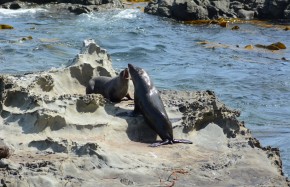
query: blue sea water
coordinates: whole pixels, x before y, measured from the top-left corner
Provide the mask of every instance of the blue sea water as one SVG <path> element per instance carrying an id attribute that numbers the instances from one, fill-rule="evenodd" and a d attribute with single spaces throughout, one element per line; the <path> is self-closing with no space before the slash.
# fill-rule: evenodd
<path id="1" fill-rule="evenodd" d="M 167 19 L 145 14 L 137 9 L 116 10 L 105 12 L 98 12 L 90 14 L 76 15 L 63 12 L 56 14 L 43 9 L 10 10 L 0 9 L 0 24 L 8 24 L 13 26 L 14 30 L 0 30 L 0 74 L 7 73 L 19 74 L 37 71 L 48 70 L 54 67 L 60 67 L 68 65 L 70 59 L 74 58 L 81 48 L 83 40 L 92 38 L 111 55 L 114 69 L 120 70 L 131 63 L 146 69 L 159 89 L 192 90 L 213 90 L 223 103 L 235 109 L 239 109 L 242 113 L 239 119 L 245 121 L 246 126 L 251 130 L 254 136 L 260 140 L 263 146 L 272 146 L 280 148 L 283 164 L 283 169 L 287 177 L 290 173 L 290 57 L 289 49 L 290 45 L 290 32 L 276 27 L 266 27 L 250 24 L 237 24 L 241 28 L 235 31 L 215 25 L 186 25 Z M 261 49 L 246 50 L 244 46 L 259 44 L 268 45 L 276 42 L 283 42 L 288 48 L 284 50 L 272 51 Z M 208 44 L 199 44 L 203 41 L 208 41 Z M 30 35 L 33 39 L 27 39 Z"/>

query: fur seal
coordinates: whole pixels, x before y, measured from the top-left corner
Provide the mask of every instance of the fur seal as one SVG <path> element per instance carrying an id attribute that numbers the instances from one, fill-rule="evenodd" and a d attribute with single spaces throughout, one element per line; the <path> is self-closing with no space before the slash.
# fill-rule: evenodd
<path id="1" fill-rule="evenodd" d="M 146 71 L 144 69 L 131 65 L 133 64 L 128 64 L 130 75 L 134 85 L 135 90 L 134 95 L 134 108 L 133 115 L 140 113 L 144 116 L 145 120 L 154 131 L 159 135 L 163 142 L 154 143 L 149 146 L 155 147 L 168 144 L 179 143 L 183 143 L 192 144 L 192 142 L 188 140 L 178 139 L 173 139 L 173 134 L 172 125 L 165 110 L 164 105 L 161 99 L 160 95 L 158 91 L 153 84 L 153 83 Z"/>
<path id="2" fill-rule="evenodd" d="M 97 93 L 102 95 L 106 98 L 113 102 L 119 102 L 125 97 L 126 97 L 131 100 L 132 99 L 129 94 L 128 92 L 129 84 L 129 72 L 127 68 L 125 68 L 118 76 L 111 78 L 113 77 L 100 76 L 92 78 L 89 82 L 89 84 L 86 89 L 86 94 Z"/>

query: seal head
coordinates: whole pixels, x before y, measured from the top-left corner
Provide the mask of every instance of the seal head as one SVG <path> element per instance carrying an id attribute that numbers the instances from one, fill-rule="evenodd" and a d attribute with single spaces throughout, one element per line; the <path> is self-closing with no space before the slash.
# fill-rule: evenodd
<path id="1" fill-rule="evenodd" d="M 130 78 L 128 69 L 126 68 L 117 76 L 112 78 L 112 77 L 101 76 L 95 77 L 90 80 L 89 79 L 89 84 L 86 89 L 86 94 L 90 94 L 94 93 L 103 95 L 103 96 L 111 101 L 115 102 L 119 102 L 125 97 L 129 98 L 127 99 L 132 99 L 129 94 L 128 92 L 129 86 L 129 78 Z"/>

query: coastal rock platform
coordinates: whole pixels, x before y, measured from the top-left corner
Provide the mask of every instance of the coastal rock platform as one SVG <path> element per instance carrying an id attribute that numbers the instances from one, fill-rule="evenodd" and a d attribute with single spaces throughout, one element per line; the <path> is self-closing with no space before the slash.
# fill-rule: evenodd
<path id="1" fill-rule="evenodd" d="M 155 15 L 172 18 L 180 21 L 197 20 L 217 19 L 222 18 L 230 18 L 253 19 L 290 19 L 290 2 L 287 0 L 221 0 L 181 0 L 154 0 L 148 4 L 145 8 L 145 12 Z"/>
<path id="2" fill-rule="evenodd" d="M 77 14 L 89 13 L 95 11 L 99 11 L 106 10 L 110 9 L 123 8 L 123 3 L 119 0 L 86 0 L 88 1 L 78 0 L 69 1 L 67 0 L 24 0 L 20 1 L 16 0 L 0 0 L 0 8 L 11 9 L 30 8 L 34 8 L 38 7 L 50 10 L 50 12 L 54 12 L 56 13 L 61 11 L 62 12 L 66 10 L 67 11 Z"/>
<path id="3" fill-rule="evenodd" d="M 85 95 L 85 88 L 90 78 L 94 76 L 115 76 L 116 72 L 112 67 L 110 56 L 92 40 L 86 40 L 80 53 L 71 61 L 71 65 L 65 68 L 22 75 L 0 75 L 0 145 L 9 149 L 9 155 L 1 157 L 0 164 L 0 177 L 2 186 L 112 186 L 263 186 L 289 186 L 288 180 L 283 175 L 279 149 L 261 146 L 258 140 L 252 137 L 250 130 L 246 128 L 244 123 L 238 120 L 239 111 L 230 109 L 220 102 L 212 91 L 176 91 L 172 90 L 160 91 L 163 102 L 170 119 L 173 123 L 173 131 L 175 138 L 181 138 L 191 140 L 194 144 L 174 144 L 154 148 L 147 146 L 160 138 L 148 126 L 141 115 L 136 117 L 123 116 L 118 114 L 132 111 L 134 107 L 134 102 L 130 100 L 124 100 L 119 103 L 113 103 L 96 94 Z"/>

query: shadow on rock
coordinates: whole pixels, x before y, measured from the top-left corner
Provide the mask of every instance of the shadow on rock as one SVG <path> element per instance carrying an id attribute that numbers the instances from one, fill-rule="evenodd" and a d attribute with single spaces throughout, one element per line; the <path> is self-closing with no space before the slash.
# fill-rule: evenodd
<path id="1" fill-rule="evenodd" d="M 134 116 L 135 117 L 130 116 L 130 113 L 134 110 L 123 109 L 125 108 L 116 107 L 114 103 L 110 104 L 107 104 L 105 107 L 106 112 L 110 115 L 112 115 L 120 118 L 125 119 L 128 125 L 126 132 L 128 136 L 128 138 L 132 141 L 144 143 L 151 143 L 156 142 L 157 135 L 155 131 L 153 131 L 145 121 L 142 115 Z"/>

